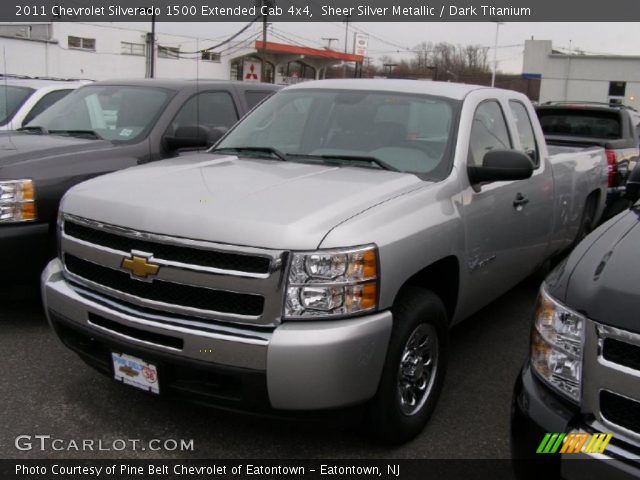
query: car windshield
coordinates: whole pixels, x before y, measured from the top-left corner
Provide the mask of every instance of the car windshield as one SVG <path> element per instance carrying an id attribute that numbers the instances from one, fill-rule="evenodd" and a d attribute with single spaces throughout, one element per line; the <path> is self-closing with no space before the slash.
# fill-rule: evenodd
<path id="1" fill-rule="evenodd" d="M 39 130 L 45 133 L 76 136 L 85 135 L 116 141 L 132 141 L 144 136 L 154 123 L 159 113 L 170 97 L 170 91 L 158 88 L 132 86 L 92 85 L 79 88 L 37 116 L 24 127 L 28 129 Z"/>
<path id="2" fill-rule="evenodd" d="M 2 85 L 0 88 L 0 125 L 6 125 L 11 119 L 20 107 L 33 92 L 35 89 L 24 87 Z"/>
<path id="3" fill-rule="evenodd" d="M 244 155 L 252 156 L 267 155 L 266 151 L 276 152 L 290 161 L 318 162 L 416 173 L 443 178 L 448 174 L 448 163 L 456 101 L 438 97 L 388 92 L 337 90 L 295 89 L 274 95 L 234 128 L 217 146 L 216 150 L 235 149 Z"/>

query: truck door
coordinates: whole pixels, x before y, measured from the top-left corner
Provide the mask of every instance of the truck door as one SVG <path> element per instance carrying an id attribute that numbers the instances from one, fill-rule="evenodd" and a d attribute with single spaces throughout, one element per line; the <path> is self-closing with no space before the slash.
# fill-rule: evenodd
<path id="1" fill-rule="evenodd" d="M 530 179 L 514 181 L 494 182 L 470 188 L 462 207 L 466 232 L 467 260 L 463 268 L 467 268 L 469 283 L 469 308 L 474 310 L 483 306 L 515 285 L 533 271 L 536 265 L 542 261 L 552 220 L 551 199 L 553 192 L 549 169 L 542 165 L 537 168 Z M 477 106 L 472 122 L 467 163 L 481 165 L 485 154 L 492 149 L 523 149 L 513 118 L 508 122 L 507 115 L 513 115 L 496 98 L 484 101 Z M 531 151 L 532 159 L 540 164 L 534 138 L 533 144 L 525 142 Z M 510 131 L 508 126 L 510 122 L 514 128 Z M 524 133 L 526 125 L 521 125 Z"/>

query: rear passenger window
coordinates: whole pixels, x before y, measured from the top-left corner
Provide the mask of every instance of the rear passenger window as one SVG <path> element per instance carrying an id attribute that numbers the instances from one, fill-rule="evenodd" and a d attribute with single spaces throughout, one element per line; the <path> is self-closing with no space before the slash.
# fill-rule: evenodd
<path id="1" fill-rule="evenodd" d="M 245 91 L 245 98 L 249 109 L 253 108 L 263 100 L 271 95 L 276 92 L 270 91 Z"/>
<path id="2" fill-rule="evenodd" d="M 539 164 L 539 159 L 538 150 L 533 129 L 529 115 L 524 105 L 520 101 L 510 100 L 509 105 L 512 113 L 513 113 L 522 149 L 532 160 L 537 168 Z"/>
<path id="3" fill-rule="evenodd" d="M 512 147 L 505 119 L 500 104 L 495 100 L 490 100 L 482 103 L 476 109 L 470 134 L 469 151 L 468 164 L 481 166 L 483 161 L 484 155 L 488 152 L 495 149 L 511 149 Z"/>

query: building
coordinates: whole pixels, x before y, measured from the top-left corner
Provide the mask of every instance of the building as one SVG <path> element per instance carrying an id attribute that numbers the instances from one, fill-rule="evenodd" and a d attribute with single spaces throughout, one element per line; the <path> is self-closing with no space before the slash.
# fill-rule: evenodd
<path id="1" fill-rule="evenodd" d="M 250 31 L 242 38 L 210 51 L 202 51 L 224 40 L 215 30 L 217 24 L 212 23 L 212 39 L 157 33 L 153 50 L 150 32 L 109 23 L 47 22 L 43 23 L 0 24 L 0 70 L 6 74 L 36 77 L 75 78 L 98 80 L 118 78 L 142 78 L 150 76 L 152 55 L 154 60 L 154 76 L 160 78 L 191 78 L 228 79 L 252 81 L 268 81 L 280 84 L 294 83 L 308 79 L 322 78 L 328 67 L 345 62 L 363 63 L 364 56 L 287 44 L 268 42 L 264 49 L 261 41 L 256 41 L 261 32 Z M 262 67 L 263 56 L 266 67 Z"/>
<path id="2" fill-rule="evenodd" d="M 640 56 L 597 55 L 585 54 L 580 52 L 564 53 L 554 49 L 551 40 L 526 40 L 523 64 L 523 78 L 540 78 L 540 102 L 553 101 L 589 101 L 625 104 L 640 110 Z"/>

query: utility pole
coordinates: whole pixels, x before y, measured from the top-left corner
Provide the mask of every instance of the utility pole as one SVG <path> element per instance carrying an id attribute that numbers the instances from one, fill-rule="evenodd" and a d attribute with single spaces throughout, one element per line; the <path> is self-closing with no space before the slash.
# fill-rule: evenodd
<path id="1" fill-rule="evenodd" d="M 346 23 L 345 32 L 344 53 L 346 54 L 348 51 L 348 39 L 349 25 L 350 15 L 345 15 L 345 25 Z M 343 69 L 343 78 L 346 78 L 347 65 L 345 61 Z"/>
<path id="2" fill-rule="evenodd" d="M 494 47 L 494 54 L 492 74 L 491 87 L 495 87 L 495 81 L 497 66 L 497 52 L 498 42 L 499 26 L 503 24 L 503 22 L 496 21 L 496 27 Z"/>
<path id="3" fill-rule="evenodd" d="M 156 13 L 152 14 L 151 27 L 151 36 L 149 44 L 150 51 L 149 53 L 150 57 L 149 70 L 149 78 L 154 78 L 155 74 L 155 51 L 156 21 L 155 14 Z"/>
<path id="4" fill-rule="evenodd" d="M 263 14 L 262 40 L 261 59 L 262 64 L 261 73 L 261 81 L 264 82 L 266 81 L 266 69 L 267 65 L 266 54 L 267 42 L 268 20 L 268 14 Z M 272 7 L 273 3 L 272 0 L 263 0 L 262 5 L 263 9 L 268 12 L 268 10 Z"/>

